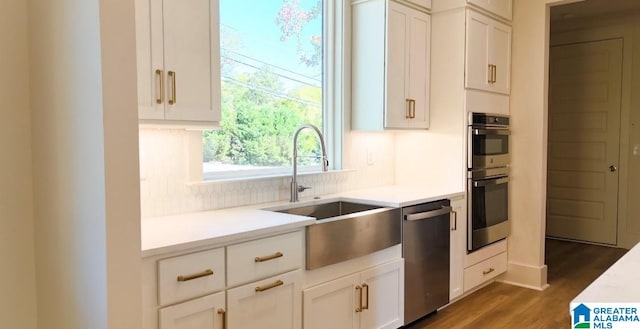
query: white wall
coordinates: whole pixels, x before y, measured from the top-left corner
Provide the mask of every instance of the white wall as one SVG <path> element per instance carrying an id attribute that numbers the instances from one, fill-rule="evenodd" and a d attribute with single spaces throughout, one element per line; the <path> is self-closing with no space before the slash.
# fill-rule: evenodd
<path id="1" fill-rule="evenodd" d="M 140 166 L 141 210 L 143 218 L 241 206 L 246 205 L 289 200 L 291 175 L 255 179 L 201 182 L 191 182 L 189 172 L 192 162 L 196 164 L 196 170 L 201 170 L 201 151 L 196 154 L 190 154 L 190 145 L 198 143 L 201 138 L 201 132 L 175 129 L 140 128 Z M 394 134 L 389 132 L 385 133 L 372 133 L 346 132 L 345 139 L 343 163 L 346 170 L 326 173 L 302 174 L 298 177 L 299 183 L 313 188 L 300 194 L 300 200 L 357 189 L 394 184 Z M 367 163 L 367 150 L 371 154 L 372 164 Z M 329 158 L 330 163 L 334 163 L 335 159 Z"/>
<path id="2" fill-rule="evenodd" d="M 29 5 L 29 26 L 32 130 L 36 256 L 38 304 L 38 320 L 43 328 L 76 329 L 139 328 L 141 324 L 139 190 L 137 182 L 137 111 L 133 14 L 133 2 L 124 0 L 101 1 L 95 0 L 30 0 Z"/>
<path id="3" fill-rule="evenodd" d="M 512 133 L 511 137 L 512 168 L 510 178 L 510 217 L 512 221 L 508 247 L 509 264 L 504 281 L 539 289 L 545 288 L 547 283 L 547 270 L 544 253 L 546 193 L 547 101 L 549 25 L 548 17 L 549 5 L 573 2 L 568 0 L 514 0 L 512 58 L 512 79 L 510 105 Z"/>
<path id="4" fill-rule="evenodd" d="M 0 68 L 0 98 L 2 102 L 0 110 L 0 149 L 2 153 L 0 164 L 0 263 L 2 264 L 0 272 L 0 328 L 37 329 L 36 310 L 35 269 L 33 228 L 30 119 L 28 83 L 27 2 L 20 0 L 3 0 L 0 4 Z"/>

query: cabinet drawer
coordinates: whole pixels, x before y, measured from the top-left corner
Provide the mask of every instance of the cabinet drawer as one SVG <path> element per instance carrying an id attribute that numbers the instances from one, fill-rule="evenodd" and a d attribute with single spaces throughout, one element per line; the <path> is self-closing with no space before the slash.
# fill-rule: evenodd
<path id="1" fill-rule="evenodd" d="M 228 268 L 228 286 L 232 286 L 256 280 L 287 271 L 302 267 L 304 264 L 304 233 L 300 231 L 290 233 L 234 245 L 227 246 Z"/>
<path id="2" fill-rule="evenodd" d="M 224 248 L 210 250 L 161 260 L 158 263 L 158 292 L 159 303 L 161 306 L 204 295 L 215 291 L 224 289 L 225 285 L 225 265 Z"/>
<path id="3" fill-rule="evenodd" d="M 174 305 L 165 307 L 159 310 L 159 328 L 166 329 L 183 329 L 192 328 L 215 329 L 223 329 L 224 316 L 224 312 L 226 308 L 225 303 L 225 292 L 220 292 L 215 294 L 202 297 Z"/>
<path id="4" fill-rule="evenodd" d="M 227 295 L 228 327 L 233 328 L 288 329 L 300 329 L 302 325 L 302 292 L 301 288 L 302 270 L 296 270 L 259 281 L 251 283 L 228 290 Z"/>
<path id="5" fill-rule="evenodd" d="M 501 253 L 477 264 L 465 269 L 464 272 L 464 291 L 466 292 L 483 283 L 494 278 L 500 274 L 506 271 L 507 263 L 507 253 Z"/>

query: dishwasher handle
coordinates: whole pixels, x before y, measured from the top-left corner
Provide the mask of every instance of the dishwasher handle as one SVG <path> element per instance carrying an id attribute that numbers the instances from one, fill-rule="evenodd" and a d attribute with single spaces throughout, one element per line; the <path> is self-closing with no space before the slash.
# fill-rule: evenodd
<path id="1" fill-rule="evenodd" d="M 414 221 L 427 219 L 439 216 L 450 213 L 452 211 L 452 207 L 448 206 L 441 206 L 441 209 L 438 209 L 430 211 L 411 214 L 409 214 L 405 215 L 405 220 L 410 221 Z"/>

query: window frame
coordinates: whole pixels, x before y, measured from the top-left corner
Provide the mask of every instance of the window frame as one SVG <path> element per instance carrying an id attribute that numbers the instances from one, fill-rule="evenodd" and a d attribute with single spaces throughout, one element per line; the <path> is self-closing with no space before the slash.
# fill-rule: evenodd
<path id="1" fill-rule="evenodd" d="M 323 14 L 322 31 L 323 35 L 322 92 L 322 127 L 318 127 L 322 130 L 325 141 L 330 170 L 341 170 L 343 166 L 344 112 L 346 105 L 350 101 L 347 96 L 348 74 L 350 52 L 350 32 L 349 28 L 350 6 L 348 0 L 322 0 Z M 197 141 L 195 135 L 190 138 L 190 160 L 189 176 L 191 181 L 200 181 L 211 182 L 229 180 L 246 180 L 270 177 L 282 177 L 291 175 L 291 166 L 268 168 L 261 168 L 212 172 L 204 172 L 202 132 Z M 299 173 L 316 173 L 321 172 L 321 165 L 298 167 Z M 219 18 L 215 18 L 216 24 L 220 25 Z"/>

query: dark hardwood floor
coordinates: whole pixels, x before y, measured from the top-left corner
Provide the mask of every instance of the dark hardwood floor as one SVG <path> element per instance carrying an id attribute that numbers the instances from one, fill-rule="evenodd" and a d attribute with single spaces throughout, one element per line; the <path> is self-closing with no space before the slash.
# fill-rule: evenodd
<path id="1" fill-rule="evenodd" d="M 569 302 L 628 250 L 548 239 L 546 243 L 546 262 L 548 266 L 548 282 L 551 286 L 542 292 L 501 283 L 493 283 L 457 302 L 437 313 L 420 320 L 404 328 L 411 329 L 473 329 L 492 328 L 563 329 L 570 328 Z"/>

